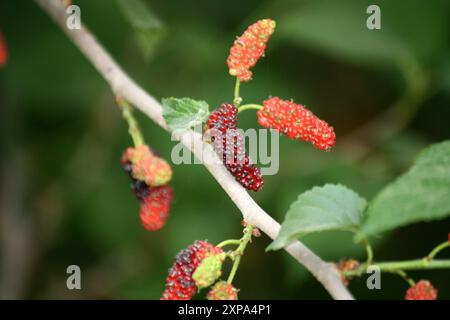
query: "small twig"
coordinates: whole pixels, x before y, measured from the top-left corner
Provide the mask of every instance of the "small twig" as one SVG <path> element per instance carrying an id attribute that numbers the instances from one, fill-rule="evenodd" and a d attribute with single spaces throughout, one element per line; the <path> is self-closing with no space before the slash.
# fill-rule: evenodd
<path id="1" fill-rule="evenodd" d="M 238 108 L 238 111 L 239 113 L 243 111 L 251 109 L 260 110 L 263 108 L 261 105 L 255 104 L 246 104 Z"/>
<path id="2" fill-rule="evenodd" d="M 238 248 L 233 252 L 234 260 L 233 265 L 228 278 L 227 281 L 230 285 L 231 284 L 233 280 L 239 266 L 241 258 L 244 252 L 246 247 L 251 240 L 252 235 L 254 228 L 252 225 L 247 225 L 244 230 L 244 235 L 240 241 L 240 244 Z"/>
<path id="3" fill-rule="evenodd" d="M 441 269 L 450 269 L 450 260 L 431 260 L 431 261 L 426 258 L 421 259 L 402 261 L 380 262 L 372 265 L 376 266 L 383 272 L 396 272 L 400 270 L 418 270 Z M 342 272 L 344 276 L 361 276 L 367 269 L 371 265 L 365 263 L 361 265 L 355 270 L 347 271 Z"/>
<path id="4" fill-rule="evenodd" d="M 448 247 L 450 247 L 450 241 L 445 241 L 434 248 L 426 258 L 426 259 L 431 260 L 435 259 L 434 258 L 439 252 Z"/>
<path id="5" fill-rule="evenodd" d="M 414 286 L 415 284 L 414 280 L 411 278 L 407 276 L 406 272 L 405 272 L 401 270 L 397 270 L 392 272 L 393 274 L 397 274 L 398 275 L 406 281 L 410 286 Z"/>
<path id="6" fill-rule="evenodd" d="M 373 251 L 371 246 L 367 238 L 364 238 L 364 242 L 367 255 L 367 260 L 366 264 L 369 265 L 371 265 L 373 261 Z"/>
<path id="7" fill-rule="evenodd" d="M 129 129 L 128 130 L 129 133 L 132 138 L 135 148 L 144 144 L 144 140 L 140 130 L 137 122 L 134 117 L 132 113 L 132 108 L 127 101 L 117 96 L 116 100 L 122 111 L 123 118 L 127 121 Z"/>
<path id="8" fill-rule="evenodd" d="M 230 240 L 225 240 L 218 244 L 217 247 L 221 248 L 228 245 L 238 245 L 242 242 L 241 241 L 240 239 L 228 239 Z"/>

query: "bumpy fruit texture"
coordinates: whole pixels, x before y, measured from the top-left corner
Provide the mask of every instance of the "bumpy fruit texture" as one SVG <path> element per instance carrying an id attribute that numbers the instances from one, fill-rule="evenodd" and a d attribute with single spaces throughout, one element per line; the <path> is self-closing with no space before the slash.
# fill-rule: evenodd
<path id="1" fill-rule="evenodd" d="M 299 139 L 310 143 L 317 148 L 323 150 L 328 151 L 334 146 L 336 136 L 333 127 L 329 126 L 328 123 L 315 116 L 311 111 L 300 105 L 288 100 L 282 100 L 277 97 L 273 97 L 263 102 L 263 108 L 257 112 L 258 120 L 259 124 L 266 128 L 271 128 L 279 132 L 287 135 L 291 139 Z"/>
<path id="2" fill-rule="evenodd" d="M 240 81 L 244 82 L 252 79 L 252 72 L 250 70 L 264 54 L 269 39 L 275 28 L 275 21 L 268 19 L 263 19 L 248 27 L 248 29 L 240 37 L 235 40 L 233 45 L 230 50 L 230 54 L 227 60 L 230 75 L 237 76 Z"/>
<path id="3" fill-rule="evenodd" d="M 228 129 L 237 129 L 238 113 L 238 109 L 234 105 L 228 104 L 222 104 L 220 108 L 213 110 L 208 118 L 206 125 L 207 129 L 217 129 L 220 133 L 225 134 Z"/>
<path id="4" fill-rule="evenodd" d="M 200 289 L 208 287 L 214 283 L 221 275 L 222 264 L 224 260 L 224 255 L 218 255 L 214 254 L 212 255 L 208 255 L 199 265 L 194 273 L 192 278 L 195 282 L 196 286 Z"/>
<path id="5" fill-rule="evenodd" d="M 241 134 L 237 129 L 238 113 L 237 108 L 230 104 L 222 104 L 221 107 L 212 112 L 207 121 L 206 126 L 210 131 L 211 138 L 215 152 L 219 155 L 228 170 L 242 186 L 249 190 L 257 191 L 261 189 L 264 183 L 260 169 L 254 164 L 245 152 L 244 140 Z"/>
<path id="6" fill-rule="evenodd" d="M 156 187 L 151 189 L 147 196 L 143 198 L 140 204 L 140 219 L 142 224 L 146 229 L 150 231 L 154 231 L 158 230 L 162 228 L 166 222 L 169 216 L 170 208 L 173 196 L 173 190 L 170 186 L 166 185 L 167 186 Z"/>
<path id="7" fill-rule="evenodd" d="M 207 297 L 208 300 L 237 300 L 238 298 L 237 289 L 232 286 L 234 285 L 228 283 L 224 281 L 220 281 L 215 284 L 208 294 Z"/>
<path id="8" fill-rule="evenodd" d="M 197 287 L 192 277 L 200 263 L 208 256 L 213 255 L 217 255 L 222 253 L 221 249 L 205 241 L 196 241 L 195 243 L 177 254 L 173 266 L 169 269 L 169 273 L 166 282 L 165 290 L 162 296 L 161 300 L 189 300 L 197 293 Z"/>
<path id="9" fill-rule="evenodd" d="M 135 179 L 133 175 L 132 169 L 133 165 L 130 161 L 125 161 L 127 162 L 123 163 L 123 167 L 125 171 L 131 180 L 132 181 L 131 186 L 132 189 L 138 199 L 142 201 L 144 199 L 148 196 L 150 192 L 150 188 L 145 182 Z"/>
<path id="10" fill-rule="evenodd" d="M 135 148 L 128 148 L 124 154 L 122 161 L 123 163 L 130 162 L 132 165 L 132 175 L 134 179 L 145 182 L 148 186 L 153 187 L 161 186 L 166 184 L 171 180 L 172 174 L 172 170 L 169 164 L 163 159 L 154 154 L 147 145 L 142 145 Z"/>
<path id="11" fill-rule="evenodd" d="M 151 156 L 158 159 L 150 150 L 148 146 L 142 146 L 135 148 L 128 148 L 125 152 L 122 158 L 122 166 L 132 182 L 131 187 L 140 202 L 140 212 L 139 214 L 141 222 L 145 229 L 152 231 L 160 230 L 166 222 L 169 216 L 170 208 L 173 196 L 173 189 L 168 185 L 155 186 L 154 181 L 161 181 L 160 177 L 165 177 L 164 182 L 167 178 L 167 173 L 156 172 L 155 170 L 143 170 L 142 167 L 149 162 L 148 157 Z M 151 180 L 154 184 L 151 188 L 149 184 L 148 176 L 152 176 Z M 167 171 L 167 167 L 163 167 L 161 171 Z M 136 174 L 136 172 L 143 173 L 145 174 Z M 169 168 L 171 177 L 170 165 Z"/>
<path id="12" fill-rule="evenodd" d="M 436 300 L 437 298 L 437 291 L 428 280 L 421 280 L 418 282 L 413 286 L 408 289 L 405 296 L 405 300 Z"/>
<path id="13" fill-rule="evenodd" d="M 7 51 L 6 45 L 2 34 L 0 31 L 0 67 L 4 65 L 6 63 L 8 54 Z"/>

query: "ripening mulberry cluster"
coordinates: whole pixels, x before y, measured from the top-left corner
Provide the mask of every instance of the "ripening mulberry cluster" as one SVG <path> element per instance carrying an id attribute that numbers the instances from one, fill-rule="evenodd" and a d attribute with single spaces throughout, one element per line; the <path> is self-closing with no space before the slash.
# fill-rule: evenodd
<path id="1" fill-rule="evenodd" d="M 196 293 L 198 289 L 194 280 L 193 275 L 200 263 L 207 257 L 211 255 L 218 255 L 222 253 L 222 249 L 211 244 L 206 241 L 196 241 L 195 243 L 178 253 L 175 259 L 173 266 L 169 269 L 169 273 L 166 279 L 165 291 L 162 296 L 161 300 L 190 300 Z"/>
<path id="2" fill-rule="evenodd" d="M 122 160 L 123 167 L 132 182 L 131 187 L 140 202 L 140 219 L 143 226 L 150 231 L 155 231 L 161 229 L 167 220 L 169 215 L 171 202 L 173 197 L 173 189 L 167 184 L 172 176 L 172 171 L 170 166 L 166 161 L 159 157 L 146 145 L 142 145 L 135 148 L 128 148 L 124 153 Z"/>
<path id="3" fill-rule="evenodd" d="M 334 146 L 336 136 L 333 127 L 329 126 L 328 123 L 318 118 L 309 110 L 303 106 L 288 100 L 283 100 L 277 97 L 273 97 L 263 102 L 263 108 L 257 112 L 258 120 L 259 124 L 266 128 L 271 128 L 281 133 L 286 135 L 291 139 L 299 139 L 310 143 L 315 147 L 322 150 L 328 151 Z"/>
<path id="4" fill-rule="evenodd" d="M 248 81 L 252 79 L 252 72 L 250 70 L 264 54 L 268 41 L 275 28 L 275 21 L 268 19 L 262 19 L 250 26 L 248 28 L 241 36 L 235 40 L 230 50 L 230 54 L 227 60 L 230 75 L 235 76 L 241 81 Z"/>
<path id="5" fill-rule="evenodd" d="M 261 189 L 264 183 L 260 168 L 253 163 L 245 151 L 245 146 L 243 138 L 237 127 L 238 117 L 237 115 L 238 111 L 236 107 L 230 104 L 222 104 L 221 107 L 213 111 L 210 115 L 207 121 L 206 126 L 209 131 L 215 152 L 219 155 L 228 170 L 242 186 L 249 190 L 257 191 Z"/>
<path id="6" fill-rule="evenodd" d="M 2 34 L 0 31 L 0 67 L 4 65 L 6 63 L 7 57 L 7 50 L 6 45 Z"/>
<path id="7" fill-rule="evenodd" d="M 405 296 L 405 300 L 436 300 L 437 298 L 437 291 L 429 281 L 425 280 L 420 280 L 420 281 L 415 284 L 415 285 L 410 287 L 407 291 Z"/>

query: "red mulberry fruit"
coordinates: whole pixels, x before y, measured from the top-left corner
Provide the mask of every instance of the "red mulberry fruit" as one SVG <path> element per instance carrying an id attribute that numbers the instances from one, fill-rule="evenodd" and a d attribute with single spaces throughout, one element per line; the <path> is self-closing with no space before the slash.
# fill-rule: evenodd
<path id="1" fill-rule="evenodd" d="M 161 229 L 164 225 L 168 218 L 173 195 L 173 191 L 170 186 L 166 185 L 167 186 L 156 187 L 152 188 L 149 192 L 147 196 L 143 198 L 140 204 L 140 217 L 142 225 L 149 231 L 155 231 Z"/>
<path id="2" fill-rule="evenodd" d="M 259 124 L 266 128 L 271 128 L 279 132 L 287 135 L 291 139 L 300 139 L 310 143 L 317 148 L 323 150 L 328 151 L 334 146 L 336 136 L 333 127 L 329 126 L 328 123 L 318 118 L 309 110 L 303 106 L 287 100 L 282 100 L 276 96 L 263 102 L 263 108 L 257 112 L 258 120 Z"/>
<path id="3" fill-rule="evenodd" d="M 224 281 L 219 281 L 221 282 L 217 282 L 207 295 L 207 299 L 210 300 L 235 300 L 239 299 L 237 294 L 238 290 L 237 289 L 233 287 L 233 285 L 228 283 Z"/>
<path id="4" fill-rule="evenodd" d="M 222 106 L 212 112 L 207 121 L 206 127 L 211 130 L 211 137 L 215 151 L 222 160 L 228 170 L 242 186 L 249 190 L 257 191 L 261 189 L 264 183 L 260 169 L 254 164 L 245 152 L 245 147 L 243 138 L 241 134 L 237 129 L 237 108 L 230 104 L 222 104 Z"/>
<path id="5" fill-rule="evenodd" d="M 408 289 L 405 296 L 405 300 L 436 300 L 437 298 L 437 291 L 428 280 L 421 280 L 418 282 L 413 286 Z"/>
<path id="6" fill-rule="evenodd" d="M 125 152 L 122 158 L 122 166 L 132 182 L 131 187 L 140 202 L 140 220 L 145 229 L 152 231 L 160 230 L 164 225 L 168 218 L 173 195 L 173 189 L 168 185 L 162 185 L 154 186 L 156 181 L 162 181 L 160 177 L 166 177 L 162 180 L 167 180 L 167 170 L 168 164 L 161 166 L 159 170 L 154 170 L 154 167 L 147 170 L 144 167 L 153 161 L 147 159 L 150 156 L 156 158 L 150 150 L 148 146 L 142 146 L 135 148 L 128 148 Z M 149 186 L 149 182 L 153 182 L 153 186 Z M 161 173 L 156 171 L 166 171 Z M 148 176 L 152 177 L 149 181 Z M 159 158 L 159 161 L 165 161 Z M 171 169 L 169 175 L 171 178 Z"/>
<path id="7" fill-rule="evenodd" d="M 221 254 L 223 250 L 205 241 L 196 241 L 195 243 L 177 254 L 173 266 L 169 269 L 169 273 L 166 279 L 166 286 L 163 294 L 161 300 L 189 300 L 197 293 L 197 287 L 192 277 L 193 274 L 200 263 L 207 256 L 211 254 Z"/>
<path id="8" fill-rule="evenodd" d="M 252 79 L 252 72 L 250 70 L 264 54 L 268 41 L 275 28 L 275 21 L 268 19 L 264 19 L 258 21 L 249 27 L 240 37 L 235 40 L 230 50 L 230 54 L 227 60 L 230 75 L 237 76 L 240 81 L 248 81 Z"/>

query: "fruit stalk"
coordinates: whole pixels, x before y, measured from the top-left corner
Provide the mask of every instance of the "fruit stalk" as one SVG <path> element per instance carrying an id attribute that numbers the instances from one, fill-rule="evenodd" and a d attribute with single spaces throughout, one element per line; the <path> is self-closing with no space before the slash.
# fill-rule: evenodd
<path id="1" fill-rule="evenodd" d="M 241 102 L 242 102 L 242 98 L 240 96 L 240 82 L 239 78 L 236 78 L 235 86 L 234 91 L 234 98 L 233 103 L 236 108 L 238 108 Z"/>
<path id="2" fill-rule="evenodd" d="M 450 247 L 450 241 L 445 241 L 434 248 L 427 257 L 428 260 L 433 260 L 434 258 L 439 252 L 448 247 Z"/>
<path id="3" fill-rule="evenodd" d="M 228 278 L 227 283 L 231 284 L 233 280 L 239 266 L 241 258 L 242 257 L 246 247 L 251 240 L 252 235 L 254 228 L 255 227 L 249 224 L 244 228 L 244 234 L 237 249 L 232 253 L 232 257 L 234 257 L 234 260 L 233 265 Z"/>
<path id="4" fill-rule="evenodd" d="M 128 131 L 133 141 L 135 148 L 144 144 L 144 140 L 140 130 L 137 122 L 132 113 L 132 108 L 128 102 L 120 97 L 116 98 L 117 103 L 121 109 L 123 118 L 127 121 L 128 125 Z"/>

